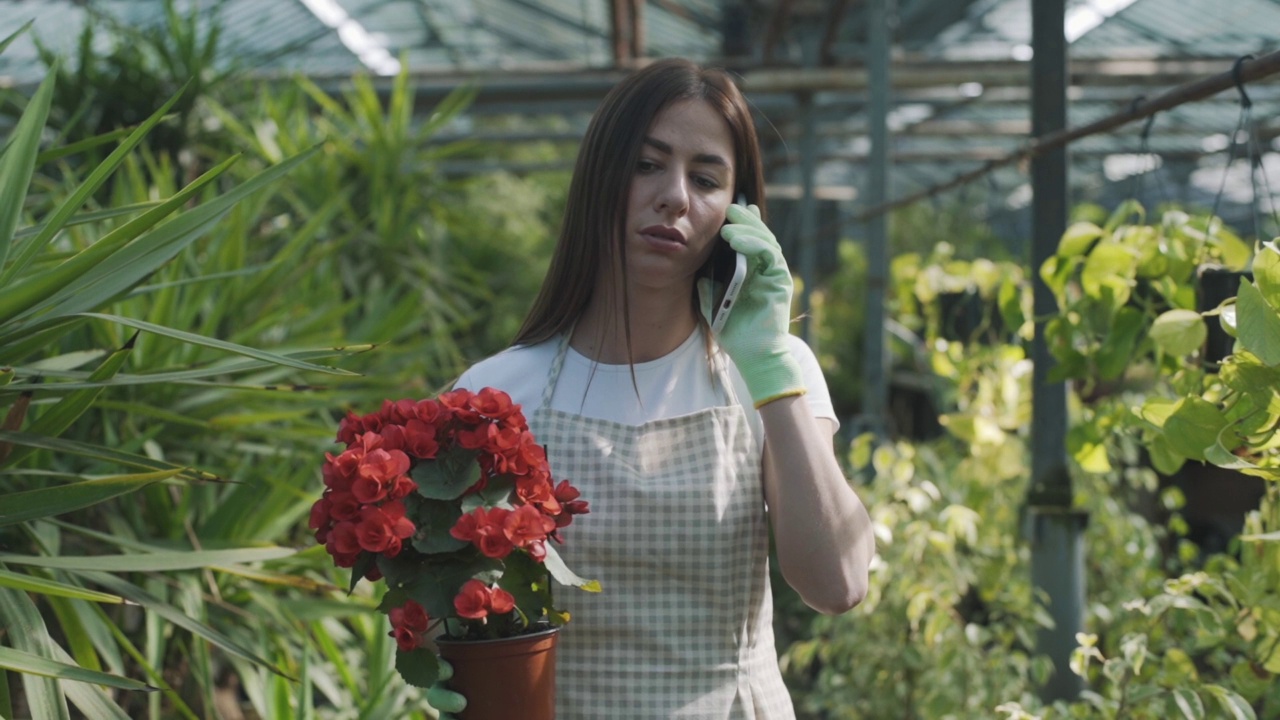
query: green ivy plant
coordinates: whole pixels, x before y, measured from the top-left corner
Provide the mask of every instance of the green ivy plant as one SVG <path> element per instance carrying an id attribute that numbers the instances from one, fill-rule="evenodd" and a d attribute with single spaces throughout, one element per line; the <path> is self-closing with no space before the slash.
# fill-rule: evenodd
<path id="1" fill-rule="evenodd" d="M 1273 241 L 1252 249 L 1208 218 L 1193 220 L 1178 211 L 1166 212 L 1158 226 L 1126 224 L 1119 219 L 1142 215 L 1141 208 L 1127 202 L 1104 228 L 1078 222 L 1066 231 L 1058 255 L 1045 264 L 1041 273 L 1059 295 L 1060 313 L 1049 322 L 1061 377 L 1077 381 L 1088 390 L 1077 407 L 1069 445 L 1082 470 L 1100 477 L 1139 476 L 1151 481 L 1153 473 L 1118 455 L 1136 443 L 1155 470 L 1170 475 L 1189 463 L 1206 463 L 1267 480 L 1260 508 L 1248 514 L 1234 553 L 1201 558 L 1199 552 L 1182 552 L 1169 567 L 1175 571 L 1155 593 L 1129 598 L 1082 636 L 1071 667 L 1088 681 L 1089 690 L 1074 704 L 1059 703 L 1035 715 L 1016 701 L 999 707 L 1009 717 L 1151 718 L 1272 717 L 1280 710 L 1280 692 L 1274 679 L 1280 668 L 1280 515 L 1276 432 L 1280 417 L 1280 255 Z M 1237 271 L 1252 270 L 1252 281 L 1242 272 L 1237 296 L 1208 311 L 1197 311 L 1196 267 L 1211 261 Z M 1213 315 L 1236 341 L 1234 351 L 1220 362 L 1207 362 L 1202 350 Z M 1171 489 L 1162 495 L 1173 510 L 1180 504 L 1179 493 Z M 1105 393 L 1096 390 L 1117 379 Z M 1176 513 L 1171 531 L 1178 533 Z"/>
<path id="2" fill-rule="evenodd" d="M 1155 224 L 1145 224 L 1145 210 L 1134 200 L 1119 205 L 1102 227 L 1086 220 L 1071 224 L 1062 237 L 1057 252 L 1039 268 L 1040 277 L 1055 295 L 1059 310 L 1045 325 L 1046 340 L 1056 363 L 1049 380 L 1075 379 L 1084 382 L 1086 395 L 1095 383 L 1119 379 L 1143 357 L 1152 356 L 1174 371 L 1183 357 L 1200 347 L 1207 331 L 1196 307 L 1196 272 L 1209 263 L 1240 271 L 1248 265 L 1252 249 L 1213 218 L 1170 209 Z"/>

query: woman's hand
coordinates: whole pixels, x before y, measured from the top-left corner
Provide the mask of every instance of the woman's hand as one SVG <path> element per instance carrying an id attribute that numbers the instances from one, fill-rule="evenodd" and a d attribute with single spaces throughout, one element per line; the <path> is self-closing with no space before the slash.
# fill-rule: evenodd
<path id="1" fill-rule="evenodd" d="M 733 360 L 745 381 L 756 408 L 779 398 L 803 394 L 805 389 L 799 365 L 792 357 L 787 346 L 793 288 L 791 276 L 778 241 L 762 220 L 757 206 L 730 205 L 726 213 L 728 222 L 720 233 L 733 249 L 748 258 L 748 272 L 743 288 L 717 341 Z M 706 308 L 710 295 L 705 279 L 698 284 Z"/>
<path id="2" fill-rule="evenodd" d="M 467 702 L 464 696 L 449 689 L 446 683 L 452 676 L 454 671 L 452 665 L 442 658 L 438 657 L 439 673 L 436 683 L 427 690 L 426 699 L 429 705 L 440 713 L 438 717 L 442 720 L 452 720 L 454 717 L 453 713 L 459 713 L 465 709 Z"/>

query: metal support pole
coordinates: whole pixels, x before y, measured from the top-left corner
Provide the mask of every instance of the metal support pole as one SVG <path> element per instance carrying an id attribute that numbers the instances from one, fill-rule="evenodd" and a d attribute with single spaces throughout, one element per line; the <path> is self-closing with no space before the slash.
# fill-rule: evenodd
<path id="1" fill-rule="evenodd" d="M 885 422 L 888 404 L 888 373 L 889 357 L 886 340 L 885 317 L 885 295 L 888 283 L 888 220 L 886 214 L 878 214 L 867 221 L 867 281 L 865 301 L 865 319 L 862 417 L 865 427 L 884 439 L 887 431 Z M 889 193 L 889 158 L 887 117 L 890 110 L 890 58 L 891 32 L 889 20 L 890 0 L 872 0 L 868 7 L 868 63 L 870 82 L 868 116 L 870 143 L 868 166 L 868 182 L 864 195 L 868 206 L 877 207 L 884 203 Z"/>
<path id="2" fill-rule="evenodd" d="M 814 197 L 814 176 L 816 169 L 816 113 L 813 104 L 813 93 L 804 92 L 798 96 L 802 122 L 800 156 L 801 193 L 798 204 L 798 221 L 799 272 L 802 284 L 800 302 L 802 317 L 802 336 L 817 353 L 816 325 L 812 317 L 812 290 L 816 280 L 816 250 L 817 240 L 814 236 L 816 224 L 816 205 Z"/>
<path id="3" fill-rule="evenodd" d="M 800 109 L 802 128 L 800 155 L 800 174 L 801 192 L 798 204 L 798 224 L 799 270 L 802 282 L 800 305 L 802 316 L 802 336 L 813 350 L 817 352 L 817 328 L 812 316 L 812 290 L 817 281 L 817 270 L 816 204 L 814 194 L 815 176 L 817 169 L 817 113 L 812 92 L 805 91 L 797 94 Z M 821 28 L 820 18 L 804 16 L 797 19 L 796 24 L 805 67 L 817 67 Z"/>
<path id="4" fill-rule="evenodd" d="M 1052 363 L 1042 321 L 1038 323 L 1032 345 L 1033 375 L 1033 405 L 1031 451 L 1031 481 L 1028 500 L 1032 537 L 1032 577 L 1034 587 L 1044 592 L 1054 627 L 1039 632 L 1038 650 L 1053 660 L 1054 671 L 1041 692 L 1044 701 L 1075 700 L 1082 688 L 1082 680 L 1070 671 L 1069 663 L 1082 623 L 1084 588 L 1082 548 L 1083 514 L 1072 510 L 1072 487 L 1066 455 L 1067 411 L 1066 385 L 1061 381 L 1050 383 L 1047 376 Z M 1033 58 L 1031 64 L 1032 134 L 1039 138 L 1066 128 L 1067 48 L 1064 33 L 1066 0 L 1033 0 L 1032 15 Z M 1068 195 L 1066 146 L 1057 146 L 1033 157 L 1031 169 L 1033 191 L 1031 268 L 1034 281 L 1034 310 L 1036 318 L 1045 318 L 1057 312 L 1055 297 L 1039 277 L 1038 268 L 1055 253 L 1060 238 L 1066 227 Z"/>

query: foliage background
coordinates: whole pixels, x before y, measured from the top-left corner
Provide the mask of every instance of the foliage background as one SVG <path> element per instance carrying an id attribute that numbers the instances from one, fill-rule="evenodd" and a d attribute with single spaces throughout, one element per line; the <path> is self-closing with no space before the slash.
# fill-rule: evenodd
<path id="1" fill-rule="evenodd" d="M 444 102 L 430 121 L 412 113 L 412 88 L 404 77 L 385 98 L 363 77 L 333 95 L 300 78 L 261 85 L 217 69 L 217 36 L 173 12 L 166 32 L 127 37 L 108 51 L 57 59 L 47 124 L 29 185 L 4 185 L 3 202 L 16 203 L 17 250 L 78 191 L 85 205 L 22 269 L 10 254 L 1 283 L 39 277 L 233 156 L 241 158 L 182 205 L 185 211 L 213 202 L 290 158 L 301 160 L 288 176 L 242 198 L 167 261 L 94 306 L 100 312 L 219 340 L 223 345 L 96 320 L 79 322 L 58 335 L 0 341 L 0 403 L 7 433 L 49 427 L 74 404 L 75 421 L 47 434 L 69 444 L 10 455 L 0 473 L 0 505 L 37 507 L 29 493 L 115 476 L 120 463 L 67 448 L 105 447 L 179 474 L 164 480 L 131 481 L 128 492 L 0 523 L 0 609 L 10 629 L 0 644 L 124 678 L 142 678 L 160 692 L 39 679 L 31 659 L 1 657 L 0 715 L 16 717 L 432 717 L 420 694 L 399 681 L 391 664 L 394 650 L 372 596 L 344 594 L 346 579 L 310 541 L 305 515 L 320 486 L 319 462 L 343 408 L 376 406 L 384 397 L 436 392 L 471 362 L 506 346 L 542 277 L 568 182 L 563 173 L 445 177 L 440 160 L 516 153 L 554 159 L 559 147 L 496 148 L 434 141 L 470 99 L 465 89 Z M 776 582 L 779 649 L 798 709 L 805 718 L 1269 717 L 1277 711 L 1280 563 L 1273 543 L 1231 543 L 1224 554 L 1208 555 L 1188 538 L 1184 495 L 1151 453 L 1168 435 L 1132 408 L 1194 395 L 1216 409 L 1225 395 L 1191 349 L 1178 354 L 1149 337 L 1161 312 L 1195 307 L 1190 275 L 1132 305 L 1066 291 L 1083 285 L 1062 276 L 1063 364 L 1073 364 L 1072 441 L 1078 505 L 1088 510 L 1088 619 L 1076 666 L 1090 689 L 1079 702 L 1045 708 L 1034 692 L 1049 668 L 1033 651 L 1035 630 L 1046 621 L 1029 587 L 1021 505 L 1027 476 L 1029 275 L 965 206 L 911 209 L 892 219 L 898 368 L 924 380 L 918 415 L 941 418 L 917 435 L 881 447 L 847 433 L 840 451 L 875 519 L 879 548 L 871 594 L 858 610 L 838 618 L 817 617 Z M 840 269 L 816 289 L 821 359 L 843 415 L 857 412 L 864 264 L 856 242 L 845 239 Z M 1192 237 L 1196 220 L 1083 210 L 1100 228 L 1081 258 L 1115 239 Z M 125 134 L 182 88 L 172 112 L 89 193 L 87 181 Z M 1272 480 L 1267 502 L 1247 520 L 1247 532 L 1273 535 L 1279 524 Z M 113 567 L 52 567 L 47 559 L 118 555 Z M 147 92 L 137 96 L 99 92 L 107 78 L 127 78 Z M 7 90 L 0 111 L 16 118 L 33 102 Z M 943 296 L 961 297 L 971 322 L 959 330 Z M 1255 460 L 1275 451 L 1260 440 L 1231 449 Z M 284 360 L 317 361 L 359 376 L 305 369 Z M 939 214 L 959 229 L 939 245 L 935 236 Z M 127 605 L 83 594 L 89 587 L 137 600 Z M 253 364 L 224 345 L 271 352 Z M 1144 269 L 1109 271 L 1137 289 Z M 71 390 L 90 378 L 106 386 Z"/>

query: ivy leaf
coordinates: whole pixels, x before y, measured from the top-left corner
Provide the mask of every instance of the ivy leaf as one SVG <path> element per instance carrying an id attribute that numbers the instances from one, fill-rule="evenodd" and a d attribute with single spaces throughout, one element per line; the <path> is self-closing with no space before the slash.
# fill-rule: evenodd
<path id="1" fill-rule="evenodd" d="M 1216 406 L 1198 396 L 1188 396 L 1179 401 L 1176 409 L 1164 424 L 1164 432 L 1171 446 L 1190 459 L 1205 461 L 1205 450 L 1217 443 L 1219 434 L 1227 424 L 1227 420 Z"/>
<path id="2" fill-rule="evenodd" d="M 1084 291 L 1091 297 L 1099 297 L 1102 293 L 1103 287 L 1118 284 L 1124 284 L 1135 276 L 1137 261 L 1134 251 L 1125 246 L 1113 244 L 1101 244 L 1090 253 L 1082 271 L 1081 280 Z"/>
<path id="3" fill-rule="evenodd" d="M 1068 227 L 1060 240 L 1057 255 L 1061 257 L 1067 257 L 1085 255 L 1096 240 L 1102 237 L 1103 229 L 1091 222 L 1076 222 Z"/>
<path id="4" fill-rule="evenodd" d="M 1224 360 L 1219 370 L 1219 378 L 1230 388 L 1243 394 L 1264 393 L 1270 396 L 1273 388 L 1280 387 L 1280 368 L 1264 366 L 1259 359 L 1247 352 L 1238 352 Z"/>
<path id="5" fill-rule="evenodd" d="M 1255 258 L 1253 251 L 1250 245 L 1233 234 L 1221 234 L 1216 238 L 1221 264 L 1231 270 L 1241 271 L 1249 267 L 1250 261 Z"/>
<path id="6" fill-rule="evenodd" d="M 1157 428 L 1163 429 L 1168 419 L 1178 409 L 1178 401 L 1167 398 L 1154 397 L 1147 399 L 1143 406 L 1135 411 L 1142 419 L 1150 423 Z"/>
<path id="7" fill-rule="evenodd" d="M 1131 215 L 1135 215 L 1139 225 L 1145 220 L 1145 211 L 1141 203 L 1133 199 L 1129 199 L 1124 201 L 1112 212 L 1107 221 L 1104 228 L 1104 232 L 1111 233 L 1121 226 Z"/>
<path id="8" fill-rule="evenodd" d="M 1241 345 L 1268 366 L 1274 367 L 1280 364 L 1280 315 L 1266 300 L 1262 294 L 1252 283 L 1242 280 L 1237 298 L 1237 330 Z"/>
<path id="9" fill-rule="evenodd" d="M 1080 258 L 1063 259 L 1055 255 L 1047 259 L 1042 265 L 1039 271 L 1040 277 L 1047 287 L 1051 289 L 1061 303 L 1062 295 L 1070 278 L 1078 265 L 1082 262 Z"/>
<path id="10" fill-rule="evenodd" d="M 1175 309 L 1163 313 L 1155 319 L 1149 332 L 1151 338 L 1158 348 L 1171 355 L 1178 357 L 1186 356 L 1202 347 L 1207 335 L 1207 327 L 1202 316 L 1193 310 Z"/>
<path id="11" fill-rule="evenodd" d="M 1255 285 L 1262 295 L 1272 307 L 1280 307 L 1280 253 L 1273 244 L 1268 243 L 1263 245 L 1254 259 L 1252 269 Z"/>
<path id="12" fill-rule="evenodd" d="M 1252 707 L 1238 694 L 1224 687 L 1214 684 L 1208 684 L 1203 686 L 1235 720 L 1256 720 L 1256 715 Z"/>
<path id="13" fill-rule="evenodd" d="M 1236 298 L 1230 298 L 1221 302 L 1216 311 L 1219 315 L 1220 323 L 1223 330 L 1226 334 L 1233 338 L 1238 338 Z"/>
<path id="14" fill-rule="evenodd" d="M 1198 694 L 1191 690 L 1180 688 L 1173 690 L 1174 702 L 1187 720 L 1202 720 L 1205 716 L 1205 709 L 1202 701 Z"/>
<path id="15" fill-rule="evenodd" d="M 439 454 L 434 461 L 421 461 L 411 471 L 411 476 L 418 486 L 417 493 L 426 498 L 440 500 L 452 500 L 459 497 L 480 479 L 480 469 L 474 451 L 456 447 Z"/>
<path id="16" fill-rule="evenodd" d="M 408 684 L 421 688 L 429 688 L 436 684 L 439 674 L 439 663 L 436 654 L 425 648 L 416 648 L 408 652 L 397 649 L 395 665 L 397 670 Z"/>
<path id="17" fill-rule="evenodd" d="M 1185 463 L 1187 459 L 1175 450 L 1164 436 L 1155 436 L 1148 445 L 1148 452 L 1153 466 L 1157 472 L 1167 476 L 1171 476 L 1178 472 Z"/>
<path id="18" fill-rule="evenodd" d="M 1233 454 L 1220 440 L 1209 447 L 1205 453 L 1206 461 L 1216 466 L 1227 469 L 1240 470 L 1255 470 L 1259 467 Z"/>
<path id="19" fill-rule="evenodd" d="M 1145 316 L 1133 307 L 1124 307 L 1119 310 L 1114 318 L 1112 328 L 1095 357 L 1099 375 L 1104 381 L 1120 377 L 1132 360 L 1134 350 L 1144 325 Z"/>
<path id="20" fill-rule="evenodd" d="M 1167 678 L 1167 682 L 1174 685 L 1192 682 L 1199 678 L 1194 664 L 1186 652 L 1178 648 L 1171 648 L 1165 653 L 1162 663 L 1162 669 Z"/>

